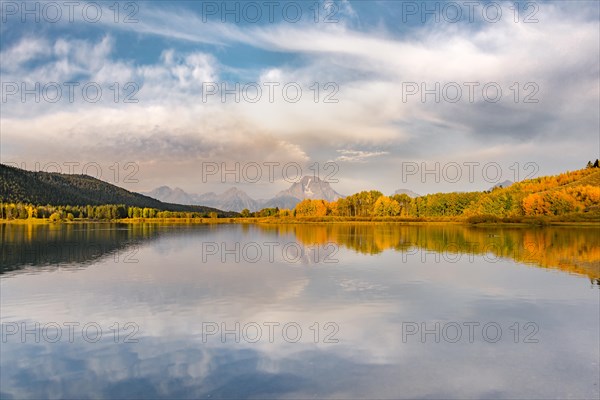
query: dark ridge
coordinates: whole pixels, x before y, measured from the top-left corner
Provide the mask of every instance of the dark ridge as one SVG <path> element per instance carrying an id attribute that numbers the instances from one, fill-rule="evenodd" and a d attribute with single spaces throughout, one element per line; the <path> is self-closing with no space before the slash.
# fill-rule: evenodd
<path id="1" fill-rule="evenodd" d="M 29 171 L 5 165 L 0 163 L 0 202 L 15 203 L 27 203 L 37 205 L 67 205 L 74 206 L 120 204 L 133 207 L 144 207 L 157 209 L 163 211 L 196 212 L 203 213 L 216 212 L 221 216 L 234 216 L 238 213 L 224 211 L 209 207 L 166 203 L 138 193 L 132 192 L 87 175 L 71 175 L 67 174 Z"/>

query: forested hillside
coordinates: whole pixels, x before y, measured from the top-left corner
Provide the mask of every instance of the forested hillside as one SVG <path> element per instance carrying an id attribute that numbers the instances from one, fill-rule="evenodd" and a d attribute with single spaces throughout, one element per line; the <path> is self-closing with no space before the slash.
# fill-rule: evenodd
<path id="1" fill-rule="evenodd" d="M 325 200 L 307 199 L 302 201 L 293 209 L 268 208 L 252 213 L 243 209 L 241 216 L 294 218 L 299 217 L 358 217 L 362 218 L 381 217 L 434 218 L 443 217 L 488 221 L 526 217 L 576 215 L 595 220 L 600 217 L 600 167 L 597 162 L 584 169 L 517 182 L 506 188 L 498 187 L 482 192 L 459 192 L 431 194 L 412 198 L 405 194 L 386 196 L 376 190 L 364 191 L 330 202 Z M 158 200 L 126 190 L 88 176 L 26 171 L 0 164 L 0 218 L 9 219 L 43 218 L 66 219 L 177 218 L 195 218 L 240 215 L 233 212 L 224 212 L 208 207 L 164 203 Z"/>
<path id="2" fill-rule="evenodd" d="M 163 211 L 187 212 L 206 213 L 215 212 L 225 215 L 222 211 L 213 208 L 200 206 L 191 206 L 167 203 L 136 193 L 132 192 L 92 177 L 85 175 L 73 175 L 54 173 L 28 171 L 0 164 L 0 202 L 10 204 L 46 205 L 61 206 L 87 206 L 120 205 L 131 207 L 145 208 Z"/>
<path id="3" fill-rule="evenodd" d="M 466 192 L 438 193 L 412 198 L 404 194 L 397 194 L 389 197 L 376 190 L 364 191 L 333 202 L 328 202 L 321 200 L 305 200 L 298 204 L 294 210 L 282 210 L 282 214 L 299 217 L 319 217 L 328 215 L 346 217 L 464 217 L 491 216 L 501 218 L 540 216 L 556 216 L 577 213 L 600 213 L 600 168 L 597 161 L 593 164 L 589 163 L 587 168 L 552 176 L 541 177 L 518 182 L 506 188 L 497 187 L 492 190 L 483 192 Z"/>

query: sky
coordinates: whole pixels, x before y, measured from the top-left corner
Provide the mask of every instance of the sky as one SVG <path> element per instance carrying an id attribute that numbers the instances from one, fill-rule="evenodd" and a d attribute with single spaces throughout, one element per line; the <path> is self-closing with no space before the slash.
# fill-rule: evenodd
<path id="1" fill-rule="evenodd" d="M 346 195 L 373 188 L 389 194 L 402 187 L 421 194 L 438 192 L 484 190 L 504 180 L 517 180 L 582 168 L 600 154 L 600 3 L 593 1 L 513 2 L 465 1 L 308 1 L 209 1 L 35 2 L 1 1 L 0 75 L 1 81 L 0 162 L 33 170 L 85 173 L 134 191 L 145 192 L 166 184 L 193 193 L 222 192 L 234 186 L 257 198 L 269 198 L 306 174 L 328 180 L 336 191 Z"/>

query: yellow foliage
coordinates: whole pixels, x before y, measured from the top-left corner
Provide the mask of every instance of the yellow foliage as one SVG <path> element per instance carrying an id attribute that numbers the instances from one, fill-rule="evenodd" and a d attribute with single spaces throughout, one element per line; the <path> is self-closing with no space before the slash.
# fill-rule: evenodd
<path id="1" fill-rule="evenodd" d="M 295 210 L 296 216 L 303 217 L 321 217 L 327 215 L 328 207 L 328 202 L 324 200 L 319 200 L 305 199 L 296 205 Z"/>
<path id="2" fill-rule="evenodd" d="M 374 216 L 396 216 L 400 214 L 401 209 L 400 205 L 397 201 L 390 198 L 386 196 L 382 196 L 377 199 L 374 205 L 373 212 Z"/>

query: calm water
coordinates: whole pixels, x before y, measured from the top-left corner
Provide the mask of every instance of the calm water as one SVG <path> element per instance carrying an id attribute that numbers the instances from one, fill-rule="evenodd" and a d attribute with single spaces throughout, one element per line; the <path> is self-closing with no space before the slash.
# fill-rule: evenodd
<path id="1" fill-rule="evenodd" d="M 600 239 L 598 228 L 472 228 L 457 226 L 409 226 L 360 224 L 271 226 L 214 225 L 208 226 L 86 224 L 82 225 L 0 226 L 2 240 L 1 311 L 1 398 L 528 398 L 599 398 Z"/>

